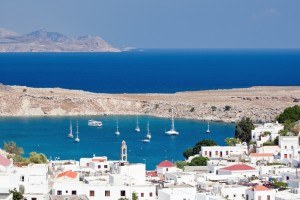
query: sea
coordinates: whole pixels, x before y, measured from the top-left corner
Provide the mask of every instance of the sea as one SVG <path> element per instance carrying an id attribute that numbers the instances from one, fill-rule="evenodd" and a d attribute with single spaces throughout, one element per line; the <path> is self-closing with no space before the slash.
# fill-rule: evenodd
<path id="1" fill-rule="evenodd" d="M 0 53 L 0 83 L 7 85 L 20 85 L 43 88 L 55 87 L 82 90 L 101 93 L 171 93 L 183 91 L 240 88 L 256 86 L 300 86 L 300 50 L 236 50 L 231 49 L 223 50 L 186 49 L 176 50 L 139 49 L 135 51 L 116 53 Z M 180 132 L 179 136 L 168 136 L 163 133 L 170 128 L 171 122 L 169 118 L 159 118 L 147 116 L 140 116 L 141 133 L 134 132 L 136 121 L 136 116 L 86 116 L 84 117 L 0 117 L 0 145 L 5 141 L 15 141 L 18 145 L 23 147 L 27 156 L 30 151 L 42 152 L 50 159 L 78 159 L 82 157 L 105 156 L 112 160 L 119 160 L 121 143 L 124 139 L 128 146 L 128 157 L 130 162 L 139 162 L 146 163 L 148 169 L 153 169 L 162 160 L 178 161 L 184 159 L 182 155 L 183 151 L 203 139 L 213 139 L 220 145 L 224 145 L 226 137 L 233 137 L 235 124 L 214 122 L 210 124 L 211 134 L 206 134 L 207 122 L 179 119 L 175 119 L 176 129 Z M 67 137 L 70 121 L 72 121 L 74 133 L 76 121 L 78 121 L 80 142 L 76 143 Z M 87 127 L 87 121 L 92 118 L 103 121 L 103 128 Z M 146 133 L 146 125 L 149 120 L 152 139 L 150 143 L 141 142 Z M 117 118 L 119 122 L 120 136 L 115 135 Z"/>

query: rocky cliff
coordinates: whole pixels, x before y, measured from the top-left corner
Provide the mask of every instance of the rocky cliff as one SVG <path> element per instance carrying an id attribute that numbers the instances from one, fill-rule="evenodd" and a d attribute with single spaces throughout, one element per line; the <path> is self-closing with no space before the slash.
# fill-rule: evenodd
<path id="1" fill-rule="evenodd" d="M 188 119 L 207 120 L 230 122 L 235 122 L 239 120 L 244 116 L 248 116 L 257 122 L 267 122 L 271 121 L 288 106 L 299 105 L 300 93 L 300 87 L 256 87 L 244 89 L 220 90 L 190 92 L 186 92 L 171 94 L 100 94 L 75 90 L 69 90 L 57 88 L 33 88 L 17 86 L 2 86 L 0 88 L 0 116 L 56 116 L 79 115 L 102 115 L 106 114 L 131 115 L 139 114 L 144 115 L 149 115 L 161 117 L 170 117 L 170 109 L 174 108 L 175 117 Z"/>

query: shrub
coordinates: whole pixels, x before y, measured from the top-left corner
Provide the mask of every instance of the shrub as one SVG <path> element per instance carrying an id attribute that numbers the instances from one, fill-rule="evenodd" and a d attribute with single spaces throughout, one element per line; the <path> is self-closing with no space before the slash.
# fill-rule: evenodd
<path id="1" fill-rule="evenodd" d="M 201 157 L 196 157 L 192 159 L 192 160 L 189 164 L 189 166 L 206 166 L 207 164 L 207 162 L 209 159 L 205 157 L 199 156 Z"/>
<path id="2" fill-rule="evenodd" d="M 235 138 L 237 138 L 241 140 L 242 142 L 246 142 L 249 143 L 251 139 L 251 131 L 255 128 L 253 123 L 251 119 L 247 117 L 248 118 L 243 117 L 242 120 L 237 123 L 235 130 Z"/>

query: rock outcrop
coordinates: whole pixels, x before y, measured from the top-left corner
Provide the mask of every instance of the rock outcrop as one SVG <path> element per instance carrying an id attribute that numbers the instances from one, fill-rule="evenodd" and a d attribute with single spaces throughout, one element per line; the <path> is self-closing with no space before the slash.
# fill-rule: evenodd
<path id="1" fill-rule="evenodd" d="M 81 91 L 56 88 L 33 88 L 18 86 L 5 86 L 6 89 L 2 89 L 4 86 L 0 87 L 0 116 L 56 116 L 79 115 L 110 115 L 114 114 L 123 115 L 148 115 L 162 117 L 170 117 L 170 109 L 174 108 L 175 117 L 180 118 L 203 120 L 208 120 L 230 122 L 236 122 L 245 116 L 249 116 L 256 122 L 265 122 L 274 121 L 276 116 L 282 112 L 287 107 L 300 104 L 294 99 L 300 99 L 300 87 L 255 87 L 243 89 L 219 90 L 188 92 L 184 92 L 172 94 L 101 94 Z"/>

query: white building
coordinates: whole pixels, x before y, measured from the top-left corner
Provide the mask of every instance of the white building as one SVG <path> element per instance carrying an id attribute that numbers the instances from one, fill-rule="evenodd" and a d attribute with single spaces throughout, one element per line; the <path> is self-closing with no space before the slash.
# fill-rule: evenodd
<path id="1" fill-rule="evenodd" d="M 251 164 L 257 164 L 257 162 L 261 162 L 272 163 L 274 162 L 274 155 L 271 153 L 251 153 L 249 157 L 250 157 L 250 160 Z"/>
<path id="2" fill-rule="evenodd" d="M 299 137 L 297 136 L 280 136 L 279 138 L 280 156 L 281 161 L 285 163 L 292 163 L 293 159 L 299 159 Z"/>
<path id="3" fill-rule="evenodd" d="M 253 187 L 246 190 L 246 200 L 275 200 L 275 190 L 267 188 L 267 187 L 260 185 Z"/>
<path id="4" fill-rule="evenodd" d="M 186 184 L 196 186 L 195 177 L 195 173 L 191 172 L 169 172 L 165 173 L 165 181 L 170 182 L 171 182 L 177 185 L 178 184 Z"/>
<path id="5" fill-rule="evenodd" d="M 211 159 L 228 158 L 234 156 L 240 156 L 244 155 L 248 153 L 248 149 L 246 144 L 238 144 L 235 146 L 205 146 L 201 147 L 201 153 L 200 151 L 201 156 L 206 157 Z"/>
<path id="6" fill-rule="evenodd" d="M 234 165 L 233 165 L 225 167 L 219 169 L 217 173 L 219 175 L 242 175 L 246 177 L 257 176 L 259 175 L 259 171 L 255 168 L 245 164 L 236 164 Z"/>
<path id="7" fill-rule="evenodd" d="M 277 122 L 275 123 L 268 123 L 256 125 L 255 129 L 251 131 L 251 140 L 255 142 L 259 141 L 263 142 L 272 141 L 278 136 L 279 136 L 279 131 L 284 129 L 284 125 Z M 265 135 L 265 132 L 269 132 L 272 134 L 268 135 Z"/>
<path id="8" fill-rule="evenodd" d="M 182 171 L 180 170 L 171 162 L 167 160 L 166 160 L 164 161 L 163 161 L 156 166 L 156 170 L 158 174 L 163 175 L 167 172 L 173 172 Z"/>
<path id="9" fill-rule="evenodd" d="M 158 191 L 158 200 L 195 200 L 196 192 L 196 188 L 194 187 L 176 187 L 172 188 L 164 188 Z"/>

